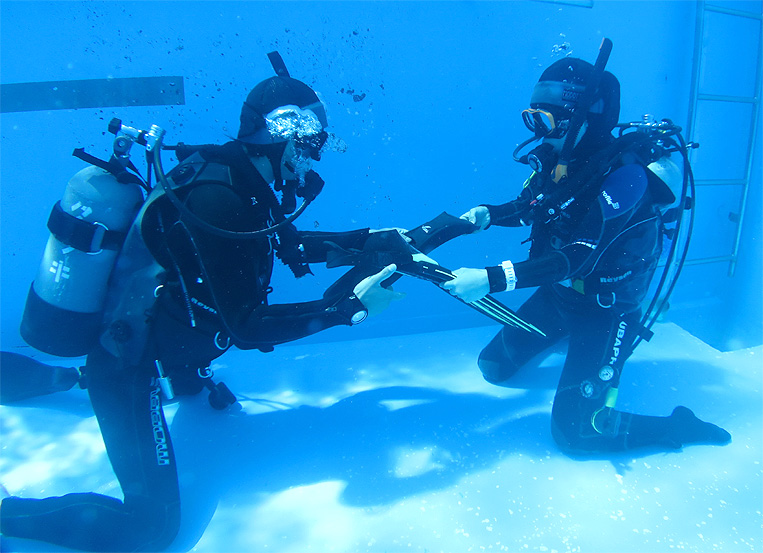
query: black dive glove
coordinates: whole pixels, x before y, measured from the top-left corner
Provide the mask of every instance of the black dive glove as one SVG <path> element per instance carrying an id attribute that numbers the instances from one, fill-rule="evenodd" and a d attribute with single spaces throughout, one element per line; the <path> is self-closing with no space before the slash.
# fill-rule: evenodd
<path id="1" fill-rule="evenodd" d="M 677 449 L 685 445 L 697 443 L 698 444 L 725 445 L 731 441 L 731 436 L 726 430 L 714 424 L 700 420 L 691 410 L 683 406 L 677 406 L 668 419 L 668 430 L 665 437 L 667 444 Z"/>

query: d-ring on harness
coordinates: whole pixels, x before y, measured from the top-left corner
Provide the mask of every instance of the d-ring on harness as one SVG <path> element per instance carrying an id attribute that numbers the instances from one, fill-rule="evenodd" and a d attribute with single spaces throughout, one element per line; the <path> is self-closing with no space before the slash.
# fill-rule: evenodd
<path id="1" fill-rule="evenodd" d="M 226 351 L 230 346 L 230 336 L 222 334 L 219 330 L 214 337 L 214 344 L 218 349 L 222 351 Z M 224 338 L 224 343 L 222 342 Z"/>
<path id="2" fill-rule="evenodd" d="M 601 293 L 597 293 L 596 297 L 597 303 L 601 308 L 607 309 L 611 308 L 615 305 L 616 301 L 616 295 L 614 291 L 610 292 L 611 296 L 611 303 L 607 304 L 602 303 Z"/>

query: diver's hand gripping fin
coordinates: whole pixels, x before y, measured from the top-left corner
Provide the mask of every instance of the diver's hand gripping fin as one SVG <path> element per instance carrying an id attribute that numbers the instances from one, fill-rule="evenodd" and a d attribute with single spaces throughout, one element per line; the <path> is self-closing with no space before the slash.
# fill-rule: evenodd
<path id="1" fill-rule="evenodd" d="M 540 329 L 522 319 L 513 311 L 491 296 L 487 295 L 479 300 L 472 302 L 466 302 L 457 298 L 455 298 L 492 319 L 502 324 L 518 328 L 532 333 L 536 333 L 542 336 L 547 336 Z M 426 262 L 414 262 L 407 265 L 399 266 L 396 272 L 438 284 L 455 278 L 455 276 L 449 269 Z"/>
<path id="2" fill-rule="evenodd" d="M 366 242 L 362 250 L 345 250 L 335 244 L 327 259 L 327 267 L 355 266 L 338 280 L 324 293 L 324 297 L 329 297 L 341 289 L 351 288 L 366 277 L 393 263 L 397 266 L 396 274 L 385 280 L 382 285 L 387 288 L 403 274 L 439 284 L 455 277 L 450 270 L 430 261 L 417 261 L 421 256 L 416 254 L 427 254 L 444 243 L 456 237 L 477 232 L 478 227 L 464 219 L 443 212 L 435 218 L 404 233 L 412 241 L 408 243 L 394 230 L 374 233 Z M 542 331 L 518 317 L 513 311 L 494 298 L 488 295 L 478 301 L 470 303 L 459 300 L 492 319 L 502 324 L 545 336 Z"/>

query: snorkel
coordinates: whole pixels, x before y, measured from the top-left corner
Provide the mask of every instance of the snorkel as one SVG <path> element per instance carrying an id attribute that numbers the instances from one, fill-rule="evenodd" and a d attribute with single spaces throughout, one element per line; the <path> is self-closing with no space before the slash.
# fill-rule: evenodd
<path id="1" fill-rule="evenodd" d="M 603 38 L 593 70 L 577 105 L 574 110 L 563 146 L 554 172 L 553 181 L 558 183 L 567 177 L 568 166 L 581 129 L 587 118 L 589 110 L 592 105 L 613 46 L 612 41 L 607 38 Z"/>

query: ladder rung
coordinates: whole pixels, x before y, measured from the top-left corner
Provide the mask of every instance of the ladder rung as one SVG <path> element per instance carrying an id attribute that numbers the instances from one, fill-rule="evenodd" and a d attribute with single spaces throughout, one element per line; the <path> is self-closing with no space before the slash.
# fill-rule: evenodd
<path id="1" fill-rule="evenodd" d="M 748 183 L 746 179 L 705 179 L 703 180 L 695 180 L 695 186 L 744 186 Z"/>
<path id="2" fill-rule="evenodd" d="M 732 254 L 727 256 L 723 256 L 703 258 L 688 259 L 684 262 L 684 266 L 691 265 L 697 265 L 717 263 L 725 262 L 729 262 L 733 260 Z M 665 261 L 661 260 L 658 264 L 658 268 L 663 268 L 665 265 Z"/>
<path id="3" fill-rule="evenodd" d="M 763 18 L 763 15 L 755 12 L 751 12 L 740 10 L 732 9 L 705 3 L 704 6 L 705 11 L 709 11 L 753 19 L 757 19 L 759 20 Z"/>
<path id="4" fill-rule="evenodd" d="M 697 100 L 714 101 L 722 102 L 743 103 L 748 103 L 753 104 L 759 101 L 756 97 L 742 96 L 717 95 L 709 94 L 703 94 L 701 93 L 697 95 Z"/>
<path id="5" fill-rule="evenodd" d="M 685 261 L 684 265 L 696 265 L 716 263 L 723 262 L 729 262 L 733 260 L 735 256 L 729 255 L 727 256 L 723 256 L 711 257 L 703 258 L 691 259 Z"/>

